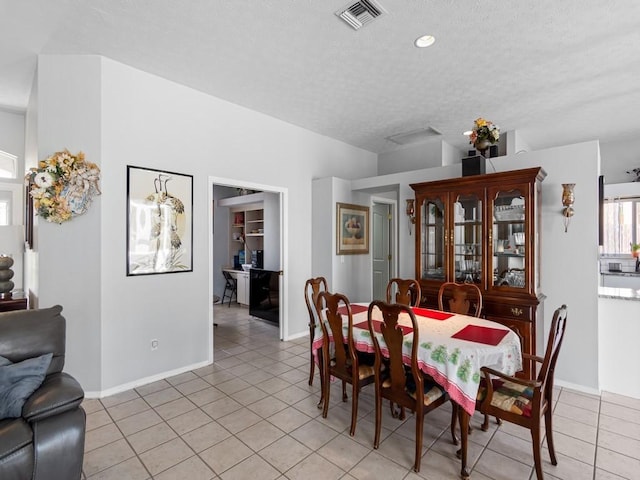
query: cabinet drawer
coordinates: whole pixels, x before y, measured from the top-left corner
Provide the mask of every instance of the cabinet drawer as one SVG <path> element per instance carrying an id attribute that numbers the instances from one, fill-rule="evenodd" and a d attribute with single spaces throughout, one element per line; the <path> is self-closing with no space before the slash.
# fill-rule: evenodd
<path id="1" fill-rule="evenodd" d="M 488 318 L 493 316 L 521 320 L 530 322 L 533 317 L 533 308 L 528 306 L 520 305 L 512 305 L 502 303 L 504 304 L 487 304 L 485 307 L 485 313 Z"/>

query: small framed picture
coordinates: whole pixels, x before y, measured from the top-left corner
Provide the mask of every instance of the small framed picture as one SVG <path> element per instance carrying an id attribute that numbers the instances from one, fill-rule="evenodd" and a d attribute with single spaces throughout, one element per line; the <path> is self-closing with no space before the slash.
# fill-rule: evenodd
<path id="1" fill-rule="evenodd" d="M 369 253 L 369 207 L 343 203 L 337 203 L 337 208 L 336 215 L 337 221 L 336 230 L 337 255 L 350 254 L 365 254 Z"/>
<path id="2" fill-rule="evenodd" d="M 127 276 L 182 272 L 193 271 L 193 176 L 183 174 L 127 165 Z"/>

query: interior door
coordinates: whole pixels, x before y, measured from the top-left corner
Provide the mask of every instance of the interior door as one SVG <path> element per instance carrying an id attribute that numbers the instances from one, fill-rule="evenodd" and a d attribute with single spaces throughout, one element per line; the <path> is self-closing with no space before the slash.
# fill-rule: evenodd
<path id="1" fill-rule="evenodd" d="M 391 204 L 375 203 L 372 208 L 372 244 L 373 300 L 385 300 L 386 296 L 386 288 L 390 278 L 391 262 L 392 258 L 391 253 L 390 233 L 391 217 Z"/>

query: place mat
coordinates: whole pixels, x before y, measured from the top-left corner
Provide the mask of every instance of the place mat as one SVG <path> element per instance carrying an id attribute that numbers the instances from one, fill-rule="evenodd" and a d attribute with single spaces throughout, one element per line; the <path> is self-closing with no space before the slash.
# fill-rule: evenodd
<path id="1" fill-rule="evenodd" d="M 414 314 L 425 317 L 437 320 L 445 320 L 453 316 L 453 314 L 445 312 L 434 310 L 423 308 L 416 307 L 412 307 Z"/>
<path id="2" fill-rule="evenodd" d="M 374 331 L 377 333 L 381 333 L 381 324 L 384 322 L 377 320 L 373 320 Z M 401 329 L 404 335 L 406 335 L 413 332 L 413 328 L 409 326 L 398 325 Z M 354 325 L 354 328 L 358 328 L 368 330 L 368 322 L 365 321 Z"/>
<path id="3" fill-rule="evenodd" d="M 497 346 L 503 338 L 508 332 L 508 330 L 494 328 L 474 325 L 468 325 L 450 337 L 463 340 Z"/>
<path id="4" fill-rule="evenodd" d="M 365 312 L 368 310 L 368 306 L 358 305 L 351 305 L 351 309 L 352 315 L 355 315 L 359 313 Z M 342 315 L 347 315 L 347 311 L 346 307 L 343 306 L 338 308 L 338 313 Z"/>

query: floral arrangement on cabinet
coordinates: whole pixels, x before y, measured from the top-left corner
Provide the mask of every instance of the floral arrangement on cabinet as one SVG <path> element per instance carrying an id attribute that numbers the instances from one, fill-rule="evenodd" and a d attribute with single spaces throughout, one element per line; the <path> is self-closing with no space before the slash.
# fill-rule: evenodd
<path id="1" fill-rule="evenodd" d="M 85 161 L 84 153 L 80 152 L 74 155 L 66 149 L 50 156 L 46 159 L 38 162 L 38 168 L 32 168 L 27 174 L 25 179 L 29 186 L 29 194 L 33 200 L 35 213 L 49 222 L 61 224 L 80 214 L 86 212 L 94 196 L 101 193 L 99 186 L 100 170 L 96 164 Z"/>
<path id="2" fill-rule="evenodd" d="M 498 126 L 492 122 L 481 117 L 474 121 L 474 126 L 469 134 L 470 144 L 473 144 L 477 149 L 482 150 L 487 148 L 489 144 L 493 145 L 499 141 L 500 134 L 500 130 Z"/>

